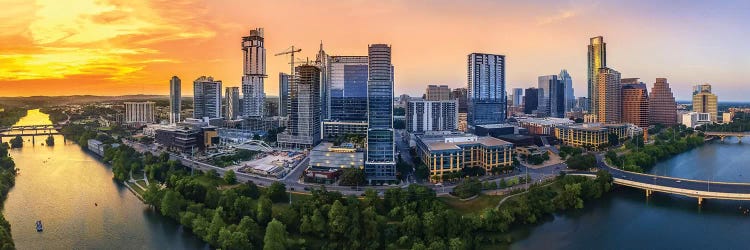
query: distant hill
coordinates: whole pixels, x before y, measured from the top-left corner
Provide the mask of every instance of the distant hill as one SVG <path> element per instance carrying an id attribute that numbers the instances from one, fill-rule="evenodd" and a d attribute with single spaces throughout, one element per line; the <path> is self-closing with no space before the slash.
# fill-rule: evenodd
<path id="1" fill-rule="evenodd" d="M 71 96 L 41 96 L 19 97 L 0 97 L 0 106 L 21 107 L 34 107 L 34 108 L 50 106 L 75 104 L 79 104 L 118 101 L 146 101 L 144 100 L 157 101 L 168 100 L 168 96 L 162 95 L 134 95 L 112 96 L 75 95 Z"/>

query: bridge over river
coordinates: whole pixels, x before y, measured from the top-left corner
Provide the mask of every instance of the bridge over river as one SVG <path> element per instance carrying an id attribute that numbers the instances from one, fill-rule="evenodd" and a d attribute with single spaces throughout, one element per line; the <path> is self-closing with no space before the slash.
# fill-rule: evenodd
<path id="1" fill-rule="evenodd" d="M 29 125 L 15 126 L 0 128 L 0 143 L 2 143 L 4 137 L 29 136 L 45 136 L 61 134 L 59 132 L 61 125 L 43 124 L 45 125 Z"/>
<path id="2" fill-rule="evenodd" d="M 743 137 L 750 136 L 750 132 L 713 132 L 709 131 L 704 133 L 705 136 L 714 136 L 719 137 L 722 142 L 727 137 L 737 137 L 740 142 L 741 142 Z"/>

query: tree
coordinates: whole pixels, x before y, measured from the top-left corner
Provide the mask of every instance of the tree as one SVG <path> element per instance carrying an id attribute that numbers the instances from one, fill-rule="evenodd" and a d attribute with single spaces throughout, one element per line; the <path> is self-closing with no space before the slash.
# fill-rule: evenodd
<path id="1" fill-rule="evenodd" d="M 150 205 L 151 206 L 157 206 L 161 203 L 162 195 L 163 195 L 157 183 L 151 183 L 147 188 L 143 195 L 143 198 L 145 203 Z"/>
<path id="2" fill-rule="evenodd" d="M 16 136 L 16 137 L 10 140 L 11 149 L 12 148 L 19 148 L 23 147 L 23 138 L 20 136 Z"/>
<path id="3" fill-rule="evenodd" d="M 582 186 L 579 182 L 575 184 L 566 184 L 561 192 L 554 198 L 554 202 L 559 209 L 565 210 L 571 208 L 579 209 L 583 208 L 583 201 L 581 198 L 581 194 Z"/>
<path id="4" fill-rule="evenodd" d="M 224 179 L 226 183 L 232 185 L 230 184 L 235 184 L 237 180 L 235 172 L 232 170 L 230 170 L 225 172 Z"/>
<path id="5" fill-rule="evenodd" d="M 183 201 L 181 196 L 178 192 L 171 190 L 167 190 L 164 195 L 162 199 L 160 208 L 162 215 L 167 216 L 171 218 L 178 219 L 179 212 Z"/>
<path id="6" fill-rule="evenodd" d="M 263 250 L 283 250 L 287 249 L 286 244 L 287 246 L 287 232 L 284 224 L 274 219 L 273 219 L 266 228 L 265 236 L 263 241 L 264 245 Z"/>
<path id="7" fill-rule="evenodd" d="M 311 217 L 312 231 L 312 232 L 320 237 L 323 237 L 326 233 L 327 232 L 326 221 L 325 217 L 323 217 L 322 212 L 318 209 L 316 208 L 313 213 L 313 216 Z"/>
<path id="8" fill-rule="evenodd" d="M 343 237 L 347 232 L 349 224 L 349 217 L 347 216 L 346 209 L 340 201 L 336 200 L 333 204 L 328 214 L 329 222 L 329 232 L 333 238 Z"/>
<path id="9" fill-rule="evenodd" d="M 272 203 L 270 199 L 264 196 L 262 196 L 258 201 L 257 210 L 256 214 L 258 223 L 262 225 L 264 225 L 270 221 L 272 214 Z"/>
<path id="10" fill-rule="evenodd" d="M 619 136 L 617 134 L 613 133 L 609 133 L 608 136 L 608 141 L 609 145 L 614 146 L 620 145 L 619 144 Z"/>
<path id="11" fill-rule="evenodd" d="M 266 196 L 272 200 L 274 202 L 282 202 L 288 199 L 287 195 L 286 190 L 285 184 L 282 183 L 277 181 L 277 182 L 272 183 L 266 190 Z"/>
<path id="12" fill-rule="evenodd" d="M 55 141 L 53 136 L 51 135 L 50 135 L 46 138 L 45 142 L 47 146 L 53 146 L 55 145 Z"/>
<path id="13" fill-rule="evenodd" d="M 358 168 L 345 168 L 340 176 L 340 180 L 339 185 L 346 186 L 364 185 L 366 181 L 365 175 L 363 170 Z"/>

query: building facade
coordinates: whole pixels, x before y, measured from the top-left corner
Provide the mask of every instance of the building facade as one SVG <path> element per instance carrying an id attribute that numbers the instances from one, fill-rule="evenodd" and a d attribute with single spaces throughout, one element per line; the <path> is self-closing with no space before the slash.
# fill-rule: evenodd
<path id="1" fill-rule="evenodd" d="M 193 118 L 202 119 L 205 117 L 210 118 L 221 118 L 222 116 L 221 112 L 222 102 L 222 81 L 218 80 L 214 80 L 212 76 L 201 76 L 194 81 L 193 89 L 194 93 L 193 97 L 194 109 L 194 113 Z"/>
<path id="2" fill-rule="evenodd" d="M 711 85 L 707 84 L 702 84 L 694 87 L 694 94 L 692 98 L 693 110 L 695 112 L 702 113 L 706 113 L 710 114 L 710 118 L 712 123 L 716 123 L 718 119 L 718 99 L 716 95 L 711 92 Z"/>
<path id="3" fill-rule="evenodd" d="M 225 119 L 232 120 L 237 119 L 240 115 L 240 87 L 227 87 L 225 90 Z"/>
<path id="4" fill-rule="evenodd" d="M 425 91 L 425 100 L 430 101 L 441 101 L 450 100 L 451 98 L 451 89 L 446 85 L 428 85 Z"/>
<path id="5" fill-rule="evenodd" d="M 677 107 L 675 98 L 668 83 L 666 78 L 656 78 L 656 80 L 649 96 L 649 124 L 651 125 L 660 124 L 666 126 L 672 126 L 677 124 L 677 116 L 676 111 Z"/>
<path id="6" fill-rule="evenodd" d="M 418 133 L 428 131 L 453 131 L 458 129 L 458 116 L 457 101 L 453 100 L 447 100 L 443 101 L 409 101 L 406 113 L 406 131 L 412 133 Z"/>
<path id="7" fill-rule="evenodd" d="M 355 122 L 367 121 L 367 88 L 368 66 L 368 56 L 329 56 L 327 60 L 327 78 L 325 95 L 324 120 Z"/>
<path id="8" fill-rule="evenodd" d="M 606 44 L 603 40 L 603 36 L 599 36 L 591 38 L 588 47 L 588 97 L 590 112 L 598 115 L 600 112 L 598 108 L 602 106 L 599 103 L 600 98 L 598 84 L 598 78 L 599 69 L 607 67 L 606 60 Z"/>
<path id="9" fill-rule="evenodd" d="M 647 128 L 649 125 L 649 104 L 647 86 L 643 83 L 638 82 L 638 78 L 630 78 L 628 79 L 622 79 L 622 94 L 621 92 L 622 100 L 622 122 L 633 124 L 641 128 Z"/>
<path id="10" fill-rule="evenodd" d="M 505 55 L 500 55 L 476 53 L 468 54 L 468 64 L 467 69 L 468 85 L 467 90 L 468 100 L 468 122 L 469 130 L 472 130 L 475 125 L 504 123 L 507 112 L 507 101 L 505 85 Z"/>
<path id="11" fill-rule="evenodd" d="M 511 91 L 513 92 L 512 97 L 513 95 L 512 102 L 512 106 L 517 107 L 521 107 L 523 104 L 523 94 L 524 90 L 521 88 L 515 88 Z"/>
<path id="12" fill-rule="evenodd" d="M 526 129 L 530 135 L 554 135 L 556 126 L 571 125 L 575 122 L 566 118 L 554 118 L 548 117 L 546 118 L 519 118 L 517 122 L 518 126 Z"/>
<path id="13" fill-rule="evenodd" d="M 706 124 L 710 124 L 713 123 L 713 119 L 711 119 L 711 114 L 707 113 L 689 112 L 688 113 L 682 114 L 681 115 L 681 124 L 685 125 L 686 127 L 693 128 Z"/>
<path id="14" fill-rule="evenodd" d="M 367 121 L 322 121 L 323 132 L 323 138 L 334 138 L 339 136 L 356 135 L 362 135 L 366 136 L 367 134 L 368 125 Z"/>
<path id="15" fill-rule="evenodd" d="M 558 76 L 558 79 L 563 82 L 564 88 L 564 112 L 572 111 L 575 106 L 575 98 L 573 86 L 572 82 L 572 78 L 569 74 L 566 69 L 562 69 Z"/>
<path id="16" fill-rule="evenodd" d="M 373 44 L 368 47 L 368 80 L 367 84 L 368 92 L 368 119 L 369 125 L 367 135 L 367 148 L 365 158 L 365 173 L 370 183 L 377 182 L 389 182 L 396 181 L 395 150 L 393 124 L 393 66 L 391 62 L 391 49 L 390 45 L 384 44 Z"/>
<path id="17" fill-rule="evenodd" d="M 538 76 L 538 101 L 537 114 L 541 116 L 558 117 L 556 118 L 564 117 L 565 111 L 565 83 L 559 79 L 557 75 Z"/>
<path id="18" fill-rule="evenodd" d="M 181 81 L 179 77 L 173 76 L 170 80 L 170 111 L 169 115 L 170 119 L 170 124 L 174 124 L 180 121 L 181 111 L 181 107 L 182 103 L 181 100 Z"/>
<path id="19" fill-rule="evenodd" d="M 295 76 L 290 83 L 289 90 L 289 118 L 286 130 L 277 136 L 278 145 L 283 148 L 288 148 L 307 149 L 315 147 L 321 141 L 320 98 L 320 68 L 310 65 L 295 66 Z"/>
<path id="20" fill-rule="evenodd" d="M 279 104 L 278 106 L 279 110 L 278 112 L 279 116 L 288 116 L 289 94 L 289 89 L 290 75 L 285 73 L 279 72 Z"/>
<path id="21" fill-rule="evenodd" d="M 264 79 L 267 77 L 266 72 L 266 51 L 264 45 L 264 32 L 263 28 L 258 28 L 249 31 L 249 36 L 242 37 L 243 65 L 242 90 L 243 96 L 243 111 L 245 117 L 262 117 L 265 96 L 264 89 Z"/>
<path id="22" fill-rule="evenodd" d="M 535 88 L 528 88 L 525 90 L 524 101 L 524 113 L 527 114 L 534 114 L 536 113 L 538 109 L 539 99 L 539 89 Z"/>
<path id="23" fill-rule="evenodd" d="M 457 100 L 458 104 L 458 112 L 466 114 L 468 112 L 467 95 L 467 88 L 456 88 L 451 91 L 451 98 Z"/>
<path id="24" fill-rule="evenodd" d="M 621 111 L 621 76 L 619 72 L 613 69 L 607 68 L 600 68 L 597 74 L 596 87 L 597 93 L 596 107 L 592 107 L 596 112 L 595 114 L 599 123 L 620 123 L 622 118 Z"/>
<path id="25" fill-rule="evenodd" d="M 467 167 L 479 167 L 488 174 L 492 173 L 494 168 L 498 168 L 502 171 L 506 171 L 512 169 L 513 149 L 513 145 L 508 142 L 488 136 L 480 137 L 468 134 L 457 133 L 445 135 L 446 134 L 432 135 L 428 134 L 417 136 L 416 143 L 417 153 L 428 168 L 431 182 L 441 182 L 444 175 L 449 173 L 458 172 Z"/>
<path id="26" fill-rule="evenodd" d="M 131 123 L 144 124 L 155 123 L 155 103 L 148 101 L 146 102 L 125 102 L 125 123 Z"/>
<path id="27" fill-rule="evenodd" d="M 606 124 L 590 123 L 588 124 L 564 125 L 555 127 L 555 136 L 562 144 L 575 147 L 580 147 L 596 149 L 600 149 L 609 144 L 609 134 L 612 133 L 617 135 L 619 140 L 623 140 L 629 137 L 629 126 L 625 124 Z"/>

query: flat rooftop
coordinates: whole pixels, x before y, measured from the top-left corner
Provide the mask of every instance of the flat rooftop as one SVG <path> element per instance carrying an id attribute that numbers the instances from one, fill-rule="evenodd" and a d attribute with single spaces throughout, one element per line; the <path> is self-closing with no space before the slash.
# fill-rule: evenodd
<path id="1" fill-rule="evenodd" d="M 436 136 L 418 136 L 417 138 L 428 147 L 429 151 L 454 150 L 459 150 L 461 149 L 460 145 L 473 145 L 478 144 L 489 147 L 512 145 L 512 143 L 503 140 L 488 136 L 478 136 L 470 134 L 450 134 L 452 135 Z"/>

